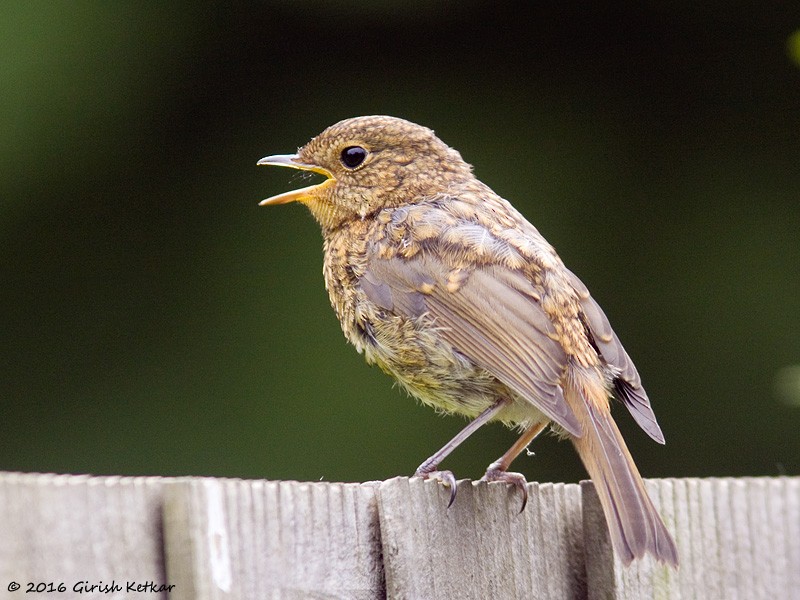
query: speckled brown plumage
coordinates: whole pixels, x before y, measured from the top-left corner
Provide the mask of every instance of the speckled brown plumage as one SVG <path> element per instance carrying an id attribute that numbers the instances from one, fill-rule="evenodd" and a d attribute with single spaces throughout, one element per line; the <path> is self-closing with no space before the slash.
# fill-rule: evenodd
<path id="1" fill-rule="evenodd" d="M 636 370 L 603 313 L 579 279 L 565 267 L 553 248 L 519 212 L 475 177 L 470 166 L 426 128 L 389 116 L 350 118 L 327 129 L 293 155 L 270 156 L 258 162 L 316 171 L 328 177 L 324 183 L 272 198 L 263 203 L 304 202 L 323 228 L 325 284 L 346 337 L 371 362 L 398 380 L 408 392 L 441 411 L 463 414 L 476 419 L 457 437 L 418 468 L 417 475 L 437 478 L 452 486 L 456 480 L 449 471 L 438 471 L 439 462 L 482 423 L 496 419 L 523 430 L 522 438 L 504 456 L 490 466 L 484 479 L 514 483 L 524 489 L 522 475 L 507 472 L 511 462 L 546 424 L 572 441 L 597 487 L 616 550 L 626 563 L 647 553 L 676 566 L 677 548 L 648 498 L 638 472 L 610 414 L 609 399 L 614 392 L 646 432 L 661 444 L 664 440 Z"/>

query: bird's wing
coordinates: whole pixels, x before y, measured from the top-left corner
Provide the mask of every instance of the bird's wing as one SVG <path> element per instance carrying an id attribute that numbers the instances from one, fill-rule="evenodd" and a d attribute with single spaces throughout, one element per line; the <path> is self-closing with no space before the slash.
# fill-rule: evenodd
<path id="1" fill-rule="evenodd" d="M 477 266 L 466 269 L 454 269 L 446 265 L 432 253 L 422 251 L 411 258 L 372 256 L 360 281 L 362 288 L 370 300 L 384 309 L 409 317 L 418 317 L 426 313 L 431 317 L 443 337 L 456 350 L 493 375 L 574 436 L 583 435 L 578 420 L 566 402 L 559 382 L 564 372 L 567 360 L 564 350 L 555 338 L 555 328 L 539 304 L 533 284 L 522 274 L 502 266 Z"/>
<path id="2" fill-rule="evenodd" d="M 601 356 L 606 363 L 617 369 L 618 374 L 614 382 L 616 395 L 628 409 L 635 420 L 650 437 L 661 444 L 666 442 L 658 424 L 647 395 L 641 384 L 639 375 L 632 361 L 622 345 L 601 308 L 591 296 L 587 288 L 574 273 L 568 272 L 572 285 L 579 295 L 586 322 Z"/>

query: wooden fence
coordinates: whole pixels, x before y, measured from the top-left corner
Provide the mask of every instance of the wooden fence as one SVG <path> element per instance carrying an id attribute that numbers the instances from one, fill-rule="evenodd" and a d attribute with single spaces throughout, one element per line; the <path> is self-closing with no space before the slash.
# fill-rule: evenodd
<path id="1" fill-rule="evenodd" d="M 671 479 L 647 481 L 647 488 L 679 545 L 681 567 L 677 572 L 647 559 L 625 568 L 612 553 L 600 506 L 591 484 L 529 484 L 530 503 L 520 515 L 518 494 L 506 484 L 459 482 L 457 502 L 447 509 L 448 492 L 436 483 L 404 478 L 359 484 L 256 481 L 203 478 L 142 478 L 2 473 L 0 477 L 0 598 L 229 599 L 517 599 L 620 598 L 775 599 L 800 598 L 800 477 L 725 479 Z"/>

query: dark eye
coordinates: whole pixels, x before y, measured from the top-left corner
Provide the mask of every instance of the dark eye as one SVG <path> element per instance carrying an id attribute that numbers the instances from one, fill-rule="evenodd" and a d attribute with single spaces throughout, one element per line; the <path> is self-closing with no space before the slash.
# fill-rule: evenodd
<path id="1" fill-rule="evenodd" d="M 344 166 L 350 169 L 354 169 L 361 165 L 367 156 L 367 150 L 359 146 L 350 146 L 341 151 L 341 160 Z"/>

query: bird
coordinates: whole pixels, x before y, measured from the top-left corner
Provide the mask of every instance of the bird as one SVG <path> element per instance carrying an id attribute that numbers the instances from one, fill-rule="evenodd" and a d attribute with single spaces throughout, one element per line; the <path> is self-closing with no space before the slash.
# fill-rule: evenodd
<path id="1" fill-rule="evenodd" d="M 414 476 L 439 481 L 450 488 L 450 504 L 455 498 L 456 478 L 439 464 L 463 441 L 488 421 L 499 421 L 522 434 L 505 454 L 490 464 L 482 480 L 506 482 L 520 488 L 524 505 L 528 495 L 525 476 L 508 470 L 512 462 L 548 425 L 553 433 L 572 442 L 595 486 L 606 519 L 613 548 L 625 565 L 648 554 L 663 564 L 678 567 L 677 546 L 653 504 L 610 410 L 613 397 L 624 405 L 641 428 L 659 444 L 666 442 L 633 362 L 585 285 L 566 267 L 555 250 L 518 210 L 478 179 L 458 151 L 441 141 L 431 129 L 397 117 L 377 115 L 348 118 L 328 127 L 293 154 L 267 155 L 256 163 L 322 174 L 324 181 L 265 199 L 260 205 L 278 205 L 293 202 L 304 204 L 321 227 L 324 253 L 323 274 L 330 300 L 347 340 L 372 363 L 391 376 L 414 397 L 442 412 L 464 415 L 472 420 L 449 442 L 420 465 Z"/>

